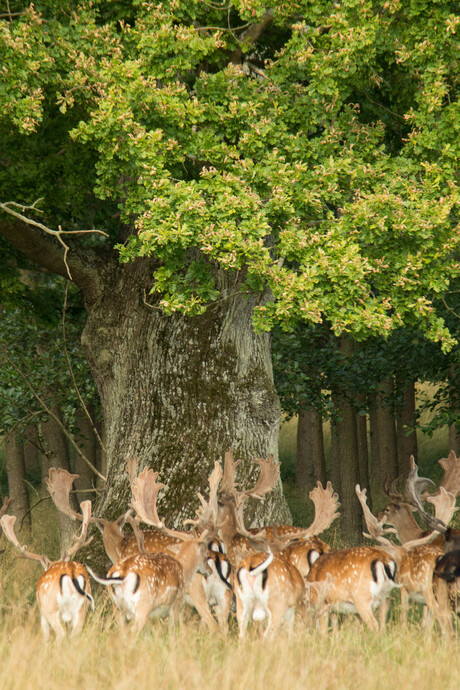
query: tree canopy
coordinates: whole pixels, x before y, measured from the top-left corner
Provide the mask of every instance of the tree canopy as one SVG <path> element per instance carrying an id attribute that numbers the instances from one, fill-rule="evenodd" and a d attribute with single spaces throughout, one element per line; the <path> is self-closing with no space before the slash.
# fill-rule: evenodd
<path id="1" fill-rule="evenodd" d="M 156 305 L 167 313 L 199 314 L 230 294 L 220 283 L 217 268 L 235 274 L 236 290 L 270 295 L 253 310 L 256 328 L 268 331 L 275 323 L 290 331 L 299 321 L 328 322 L 335 333 L 347 331 L 360 340 L 374 333 L 387 334 L 402 325 L 414 325 L 448 349 L 454 341 L 432 303 L 458 272 L 458 229 L 455 213 L 458 196 L 457 164 L 459 131 L 455 34 L 459 19 L 451 2 L 345 0 L 341 2 L 284 2 L 270 8 L 258 0 L 227 2 L 104 2 L 58 3 L 51 0 L 28 6 L 12 1 L 0 24 L 2 160 L 0 182 L 2 200 L 31 206 L 40 197 L 41 223 L 66 231 L 100 228 L 109 232 L 123 262 L 146 256 L 155 257 L 152 288 Z M 101 237 L 79 237 L 82 247 L 102 243 Z M 33 210 L 23 209 L 24 215 L 38 218 Z"/>

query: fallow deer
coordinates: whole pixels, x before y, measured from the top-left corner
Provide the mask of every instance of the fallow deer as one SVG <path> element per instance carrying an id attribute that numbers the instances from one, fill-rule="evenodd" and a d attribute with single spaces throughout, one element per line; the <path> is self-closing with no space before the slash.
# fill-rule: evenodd
<path id="1" fill-rule="evenodd" d="M 86 535 L 91 513 L 91 501 L 85 501 L 81 503 L 82 519 L 82 526 L 80 534 L 75 541 L 73 545 L 62 554 L 60 560 L 53 562 L 45 555 L 39 555 L 28 551 L 26 546 L 21 546 L 14 532 L 16 517 L 5 515 L 1 517 L 0 521 L 6 537 L 20 552 L 22 556 L 40 562 L 45 571 L 38 580 L 36 588 L 36 595 L 40 614 L 41 626 L 46 640 L 49 636 L 50 628 L 55 632 L 57 638 L 62 638 L 66 631 L 63 623 L 69 623 L 74 633 L 79 633 L 83 626 L 89 602 L 94 609 L 94 603 L 91 593 L 90 581 L 87 570 L 83 564 L 71 560 L 72 556 L 81 548 L 89 544 L 92 538 L 86 540 Z"/>
<path id="2" fill-rule="evenodd" d="M 199 568 L 203 564 L 207 550 L 207 533 L 198 536 L 167 529 L 159 518 L 156 505 L 158 493 L 165 486 L 157 482 L 158 474 L 146 468 L 132 482 L 132 506 L 141 522 L 153 526 L 167 534 L 181 539 L 174 557 L 164 553 L 147 554 L 146 552 L 125 558 L 111 568 L 106 578 L 101 578 L 90 571 L 93 577 L 102 584 L 110 586 L 110 595 L 115 605 L 126 618 L 133 619 L 135 628 L 138 632 L 145 624 L 149 616 L 168 614 L 171 621 L 175 618 L 183 602 L 186 588 Z M 139 549 L 145 550 L 141 531 L 136 529 Z"/>
<path id="3" fill-rule="evenodd" d="M 136 532 L 125 536 L 124 527 L 128 523 L 134 526 L 130 518 L 131 508 L 115 521 L 109 521 L 102 518 L 91 517 L 91 522 L 100 529 L 106 553 L 114 565 L 126 558 L 147 554 L 151 555 L 161 553 L 174 557 L 183 543 L 185 532 L 179 532 L 174 535 L 157 528 L 140 531 L 136 524 Z M 221 569 L 210 570 L 204 574 L 197 573 L 188 586 L 186 601 L 196 609 L 203 620 L 210 629 L 217 630 L 216 622 L 212 615 L 207 598 L 208 593 L 212 600 L 212 606 L 216 605 L 216 610 L 222 631 L 227 632 L 228 624 L 224 622 L 225 611 L 229 609 L 232 597 L 229 580 L 222 575 L 230 566 L 224 564 L 225 556 L 221 555 Z M 79 514 L 71 507 L 69 497 L 73 482 L 78 475 L 73 475 L 62 469 L 51 468 L 46 482 L 56 507 L 65 514 L 76 520 L 80 519 Z M 137 458 L 129 458 L 127 462 L 131 483 L 135 482 L 137 471 Z M 215 481 L 221 478 L 214 473 L 210 476 L 210 505 L 215 499 L 213 494 Z M 214 605 L 215 597 L 222 591 L 221 599 Z M 212 542 L 215 548 L 219 541 L 215 537 Z M 142 551 L 139 547 L 140 539 L 142 540 Z M 205 505 L 204 499 L 200 498 Z"/>
<path id="4" fill-rule="evenodd" d="M 441 548 L 433 542 L 436 536 L 434 532 L 401 545 L 394 544 L 383 535 L 395 531 L 391 528 L 384 530 L 385 515 L 379 520 L 374 517 L 367 506 L 365 490 L 361 491 L 357 485 L 356 491 L 363 509 L 366 524 L 370 533 L 365 535 L 378 541 L 381 548 L 392 556 L 397 564 L 398 575 L 397 580 L 401 588 L 401 616 L 404 626 L 407 619 L 408 604 L 410 599 L 426 604 L 423 621 L 424 625 L 436 619 L 443 631 L 450 632 L 451 626 L 448 615 L 444 608 L 440 607 L 433 590 L 433 570 Z M 429 498 L 434 505 L 437 515 L 449 519 L 452 514 L 455 502 L 454 497 L 441 488 L 439 495 Z M 415 469 L 410 476 L 411 487 L 417 486 L 419 491 L 421 486 L 426 484 L 426 480 L 419 479 Z"/>
<path id="5" fill-rule="evenodd" d="M 256 551 L 255 543 L 259 539 L 274 551 L 279 551 L 286 547 L 290 541 L 301 540 L 307 541 L 303 550 L 309 551 L 308 539 L 319 534 L 330 526 L 338 515 L 336 511 L 339 505 L 338 496 L 333 492 L 330 482 L 324 490 L 320 484 L 309 494 L 315 505 L 315 520 L 309 528 L 301 528 L 290 525 L 273 525 L 247 529 L 244 524 L 243 509 L 246 500 L 250 497 L 261 499 L 268 491 L 272 490 L 279 478 L 279 466 L 273 462 L 273 455 L 269 460 L 259 459 L 255 461 L 260 467 L 259 478 L 253 488 L 240 491 L 236 490 L 235 470 L 240 461 L 233 462 L 233 454 L 230 449 L 225 456 L 223 478 L 218 493 L 218 515 L 219 535 L 225 543 L 227 554 L 234 568 L 245 558 Z M 326 545 L 320 550 L 326 550 Z"/>
<path id="6" fill-rule="evenodd" d="M 241 561 L 235 573 L 234 586 L 236 601 L 236 613 L 238 622 L 240 639 L 245 636 L 249 621 L 267 621 L 264 637 L 268 637 L 277 631 L 283 622 L 288 629 L 292 628 L 296 609 L 306 607 L 306 589 L 305 582 L 298 569 L 281 556 L 276 556 L 271 553 L 257 553 L 249 556 Z"/>
<path id="7" fill-rule="evenodd" d="M 366 546 L 359 546 L 325 553 L 320 556 L 312 563 L 306 579 L 308 585 L 330 582 L 323 596 L 312 586 L 310 593 L 310 601 L 312 605 L 320 609 L 325 605 L 328 610 L 347 613 L 357 613 L 368 627 L 374 630 L 378 630 L 379 626 L 373 611 L 385 602 L 393 588 L 397 586 L 395 581 L 396 561 L 380 549 Z"/>
<path id="8" fill-rule="evenodd" d="M 433 527 L 424 531 L 415 520 L 413 512 L 421 507 L 421 495 L 418 506 L 411 492 L 410 485 L 413 474 L 415 463 L 414 457 L 412 455 L 410 459 L 411 467 L 411 473 L 407 479 L 404 493 L 397 492 L 396 487 L 398 480 L 392 483 L 390 488 L 385 482 L 384 489 L 392 501 L 376 516 L 380 519 L 385 516 L 385 522 L 395 527 L 397 535 L 401 543 L 416 540 L 424 537 L 431 533 Z M 460 492 L 460 460 L 456 456 L 455 452 L 451 451 L 447 458 L 442 458 L 438 461 L 444 472 L 436 493 L 431 496 L 439 495 L 443 489 L 454 496 L 458 496 Z M 460 548 L 460 544 L 454 540 L 455 531 L 448 530 L 445 549 Z M 432 542 L 437 545 L 444 545 L 445 538 L 441 535 Z M 436 486 L 430 480 L 422 479 L 424 485 Z M 428 515 L 423 509 L 422 517 Z"/>

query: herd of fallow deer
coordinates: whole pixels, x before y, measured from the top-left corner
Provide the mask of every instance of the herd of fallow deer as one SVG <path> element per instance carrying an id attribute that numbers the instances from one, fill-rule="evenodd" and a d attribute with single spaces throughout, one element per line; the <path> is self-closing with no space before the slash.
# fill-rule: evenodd
<path id="1" fill-rule="evenodd" d="M 89 576 L 107 588 L 120 626 L 131 620 L 136 631 L 142 630 L 149 617 L 168 615 L 173 623 L 184 603 L 193 606 L 209 629 L 227 634 L 232 608 L 235 612 L 240 638 L 245 636 L 249 623 L 264 621 L 264 636 L 273 635 L 283 624 L 290 630 L 297 614 L 309 623 L 327 628 L 330 615 L 335 612 L 356 613 L 369 628 L 376 630 L 385 625 L 392 589 L 401 591 L 402 621 L 405 625 L 410 599 L 424 604 L 423 626 L 436 622 L 443 633 L 453 634 L 460 591 L 460 531 L 449 527 L 460 490 L 460 461 L 452 451 L 448 457 L 439 461 L 445 473 L 434 494 L 426 491 L 434 483 L 418 476 L 418 469 L 413 459 L 403 495 L 396 491 L 396 484 L 385 488 L 392 502 L 375 517 L 367 505 L 366 489 L 355 486 L 368 532 L 363 535 L 377 542 L 376 546 L 363 546 L 334 550 L 319 537 L 338 516 L 339 500 L 329 481 L 325 489 L 319 484 L 309 495 L 315 506 L 315 518 L 309 528 L 281 525 L 246 528 L 242 511 L 247 498 L 263 499 L 279 480 L 279 466 L 272 460 L 256 459 L 261 471 L 253 489 L 237 490 L 236 465 L 231 450 L 225 456 L 223 469 L 217 461 L 209 478 L 209 493 L 206 499 L 199 493 L 200 505 L 190 531 L 169 530 L 158 516 L 157 497 L 164 485 L 158 482 L 158 472 L 145 468 L 138 474 L 138 459 L 127 459 L 132 496 L 128 511 L 114 522 L 91 516 L 91 501 L 81 502 L 79 513 L 71 507 L 70 494 L 75 476 L 61 469 L 51 469 L 46 483 L 57 509 L 83 524 L 74 544 L 55 562 L 20 545 L 14 530 L 16 517 L 7 515 L 8 499 L 4 504 L 0 521 L 5 535 L 23 556 L 40 561 L 45 571 L 37 582 L 37 599 L 43 632 L 47 638 L 51 627 L 57 637 L 65 636 L 66 630 L 81 631 L 89 604 L 94 608 Z M 101 531 L 106 553 L 113 565 L 104 578 L 88 567 L 71 559 L 78 550 L 89 543 L 87 532 L 91 523 Z M 429 529 L 423 530 L 413 517 L 416 510 Z M 426 501 L 434 505 L 434 515 L 425 508 Z M 379 622 L 373 614 L 379 608 Z M 125 535 L 125 525 L 133 529 Z M 140 523 L 150 527 L 141 531 Z"/>

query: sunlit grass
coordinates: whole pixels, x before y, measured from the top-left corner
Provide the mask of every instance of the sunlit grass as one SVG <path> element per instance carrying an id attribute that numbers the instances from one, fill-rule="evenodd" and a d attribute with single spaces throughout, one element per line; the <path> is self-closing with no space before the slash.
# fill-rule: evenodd
<path id="1" fill-rule="evenodd" d="M 300 622 L 291 636 L 280 633 L 274 640 L 263 640 L 255 630 L 241 643 L 234 632 L 227 638 L 204 631 L 196 621 L 180 624 L 170 631 L 166 623 L 149 624 L 138 637 L 113 627 L 110 615 L 90 614 L 83 635 L 58 642 L 43 643 L 35 607 L 29 607 L 26 614 L 20 609 L 3 616 L 0 638 L 0 686 L 3 690 L 80 688 L 128 690 L 183 688 L 198 689 L 215 687 L 221 690 L 287 688 L 312 688 L 316 690 L 401 687 L 421 690 L 439 688 L 450 690 L 459 687 L 459 641 L 442 639 L 437 633 L 427 634 L 413 624 L 405 633 L 397 624 L 378 634 L 370 633 L 353 617 L 346 618 L 339 629 L 324 636 Z"/>

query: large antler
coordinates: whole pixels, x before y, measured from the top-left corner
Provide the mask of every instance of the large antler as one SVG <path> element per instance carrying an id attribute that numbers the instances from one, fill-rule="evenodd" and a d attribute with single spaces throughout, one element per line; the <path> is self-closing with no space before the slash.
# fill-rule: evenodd
<path id="1" fill-rule="evenodd" d="M 429 496 L 428 500 L 435 505 L 436 517 L 425 511 L 422 501 L 421 493 L 426 486 L 435 486 L 434 482 L 427 478 L 420 478 L 418 475 L 418 467 L 415 462 L 413 456 L 411 456 L 411 469 L 406 484 L 407 490 L 419 512 L 421 517 L 425 522 L 429 528 L 444 534 L 455 510 L 455 496 L 447 492 L 443 486 L 436 495 Z"/>
<path id="2" fill-rule="evenodd" d="M 392 528 L 383 528 L 385 521 L 385 515 L 380 521 L 375 517 L 370 510 L 367 504 L 367 488 L 361 489 L 359 483 L 355 487 L 356 493 L 361 505 L 368 533 L 363 533 L 364 536 L 375 540 L 387 547 L 396 547 L 393 543 L 384 536 L 384 534 L 392 533 L 396 533 L 396 530 Z"/>
<path id="3" fill-rule="evenodd" d="M 70 504 L 70 494 L 74 480 L 80 475 L 70 474 L 67 470 L 60 468 L 50 468 L 49 473 L 49 477 L 44 480 L 52 499 L 58 510 L 70 517 L 74 520 L 83 521 L 83 516 L 72 508 Z"/>
<path id="4" fill-rule="evenodd" d="M 318 535 L 328 528 L 339 515 L 337 510 L 340 506 L 339 497 L 333 490 L 331 482 L 327 482 L 325 490 L 318 480 L 317 485 L 309 494 L 310 499 L 312 500 L 315 506 L 315 517 L 313 522 L 307 530 L 309 536 L 313 536 Z"/>
<path id="5" fill-rule="evenodd" d="M 82 519 L 82 525 L 80 534 L 77 538 L 73 545 L 64 552 L 61 557 L 61 560 L 66 561 L 71 560 L 71 557 L 80 549 L 92 542 L 93 536 L 86 540 L 87 530 L 91 520 L 91 501 L 87 500 L 80 503 L 81 514 L 78 519 Z"/>
<path id="6" fill-rule="evenodd" d="M 47 570 L 51 562 L 45 555 L 36 554 L 27 550 L 27 546 L 20 544 L 15 534 L 14 527 L 17 517 L 13 515 L 4 515 L 0 518 L 0 522 L 4 533 L 8 540 L 18 549 L 22 556 L 34 560 L 39 561 L 44 569 Z"/>
<path id="7" fill-rule="evenodd" d="M 232 495 L 236 489 L 235 478 L 235 473 L 236 467 L 240 464 L 241 460 L 233 461 L 233 449 L 230 448 L 225 454 L 224 461 L 224 465 L 223 476 L 220 487 L 220 493 L 226 495 Z"/>
<path id="8" fill-rule="evenodd" d="M 271 453 L 268 460 L 260 458 L 253 461 L 260 466 L 260 473 L 256 483 L 252 489 L 246 490 L 241 493 L 254 498 L 261 499 L 270 491 L 274 488 L 279 478 L 279 463 L 274 463 L 274 457 Z"/>
<path id="9" fill-rule="evenodd" d="M 192 524 L 199 528 L 210 528 L 214 530 L 218 529 L 218 490 L 223 474 L 222 468 L 218 462 L 215 462 L 213 470 L 208 480 L 210 489 L 208 502 L 205 500 L 201 493 L 198 492 L 198 497 L 202 506 L 196 510 L 197 519 L 189 519 L 184 521 L 184 524 Z"/>
<path id="10" fill-rule="evenodd" d="M 460 495 L 460 458 L 458 458 L 453 450 L 451 450 L 447 458 L 442 458 L 438 461 L 444 471 L 444 475 L 439 486 L 444 488 L 447 491 L 455 496 Z"/>
<path id="11" fill-rule="evenodd" d="M 157 528 L 169 535 L 183 540 L 192 539 L 192 535 L 188 533 L 167 528 L 159 517 L 157 510 L 157 499 L 159 491 L 164 488 L 164 484 L 157 482 L 158 473 L 145 467 L 137 478 L 135 478 L 132 484 L 132 497 L 131 506 L 135 511 L 139 521 Z"/>

